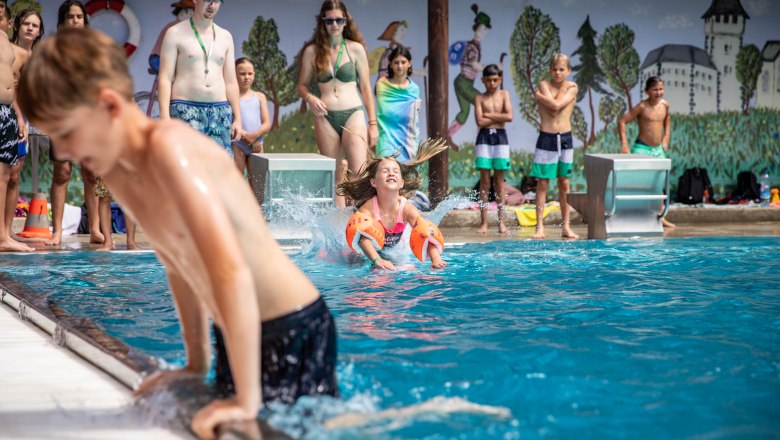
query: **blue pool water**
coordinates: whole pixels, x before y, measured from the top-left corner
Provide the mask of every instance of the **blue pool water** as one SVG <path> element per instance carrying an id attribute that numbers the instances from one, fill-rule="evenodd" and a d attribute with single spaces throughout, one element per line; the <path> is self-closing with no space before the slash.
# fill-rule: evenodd
<path id="1" fill-rule="evenodd" d="M 780 435 L 780 238 L 660 239 L 564 242 L 497 242 L 448 248 L 445 258 L 451 264 L 443 271 L 430 272 L 426 266 L 394 274 L 372 272 L 364 265 L 329 264 L 306 253 L 293 258 L 321 290 L 334 313 L 339 330 L 339 378 L 343 400 L 305 399 L 292 407 L 275 407 L 266 414 L 274 425 L 303 438 L 600 438 L 760 438 Z M 2 256 L 0 268 L 37 292 L 50 292 L 50 298 L 70 313 L 87 316 L 130 345 L 177 365 L 184 357 L 176 318 L 162 269 L 153 254 L 89 253 Z M 477 413 L 425 413 L 406 418 L 380 419 L 361 427 L 326 431 L 319 424 L 324 418 L 348 411 L 371 412 L 417 404 L 435 398 L 460 398 L 476 404 L 507 408 L 512 413 L 508 419 Z"/>

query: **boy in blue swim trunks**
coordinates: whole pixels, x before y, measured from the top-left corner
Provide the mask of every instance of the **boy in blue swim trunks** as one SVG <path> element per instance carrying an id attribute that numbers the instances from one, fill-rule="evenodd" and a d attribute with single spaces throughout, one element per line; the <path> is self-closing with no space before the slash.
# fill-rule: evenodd
<path id="1" fill-rule="evenodd" d="M 212 402 L 196 413 L 190 425 L 199 438 L 214 438 L 214 429 L 223 422 L 253 420 L 262 404 L 271 400 L 290 402 L 303 395 L 338 395 L 336 380 L 336 331 L 334 321 L 319 291 L 289 258 L 270 234 L 254 196 L 228 156 L 208 137 L 177 121 L 149 119 L 132 100 L 133 86 L 124 51 L 113 39 L 91 29 L 66 29 L 42 41 L 29 60 L 19 84 L 19 102 L 26 117 L 51 137 L 57 158 L 81 162 L 100 175 L 127 213 L 143 228 L 166 271 L 181 326 L 187 360 L 183 368 L 160 372 L 145 378 L 136 391 L 140 394 L 182 377 L 206 377 L 211 365 L 209 321 L 217 327 L 217 381 L 236 395 Z"/>
<path id="2" fill-rule="evenodd" d="M 659 76 L 652 76 L 646 80 L 644 90 L 647 95 L 647 99 L 643 100 L 620 119 L 618 124 L 621 143 L 621 153 L 641 154 L 657 158 L 666 158 L 671 135 L 670 126 L 670 107 L 668 102 L 663 99 L 664 93 L 664 82 Z M 626 124 L 636 118 L 639 130 L 637 137 L 630 151 L 628 145 L 626 131 Z M 664 217 L 661 221 L 665 227 L 676 227 Z"/>
<path id="3" fill-rule="evenodd" d="M 531 237 L 539 239 L 545 238 L 543 219 L 543 212 L 546 202 L 546 196 L 549 186 L 549 180 L 557 178 L 562 216 L 562 237 L 576 239 L 580 237 L 570 229 L 570 212 L 567 202 L 573 159 L 573 139 L 571 133 L 571 117 L 576 101 L 578 87 L 576 83 L 565 80 L 571 71 L 570 59 L 565 54 L 559 53 L 552 58 L 550 65 L 551 81 L 542 80 L 535 92 L 535 97 L 538 104 L 541 122 L 540 133 L 537 142 L 530 176 L 537 178 L 536 207 L 536 233 Z"/>
<path id="4" fill-rule="evenodd" d="M 160 51 L 160 65 L 158 77 L 160 119 L 176 118 L 182 120 L 212 139 L 233 158 L 232 141 L 238 141 L 243 133 L 239 102 L 239 89 L 235 71 L 233 38 L 229 31 L 216 25 L 214 20 L 223 0 L 194 0 L 195 8 L 191 17 L 170 27 L 165 34 Z"/>
<path id="5" fill-rule="evenodd" d="M 480 173 L 481 224 L 478 233 L 486 233 L 488 228 L 487 212 L 488 196 L 491 184 L 491 169 L 494 173 L 495 189 L 498 201 L 498 229 L 500 234 L 506 233 L 505 216 L 506 192 L 504 188 L 504 172 L 510 169 L 509 148 L 505 128 L 505 124 L 512 121 L 513 113 L 508 91 L 500 89 L 503 73 L 497 65 L 491 64 L 483 69 L 482 81 L 486 88 L 485 93 L 477 95 L 475 99 L 475 113 L 476 123 L 480 128 L 475 145 L 476 155 L 476 167 Z"/>

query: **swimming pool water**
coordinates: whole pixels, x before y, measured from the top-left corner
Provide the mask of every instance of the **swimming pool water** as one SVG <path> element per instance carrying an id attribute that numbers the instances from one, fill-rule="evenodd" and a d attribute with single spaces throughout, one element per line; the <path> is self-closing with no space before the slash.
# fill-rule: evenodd
<path id="1" fill-rule="evenodd" d="M 378 273 L 362 265 L 327 263 L 306 253 L 293 258 L 321 290 L 336 318 L 339 331 L 339 374 L 342 402 L 308 398 L 292 407 L 275 407 L 266 414 L 274 425 L 304 438 L 681 438 L 757 438 L 778 436 L 780 429 L 780 237 L 659 239 L 564 242 L 497 242 L 448 248 L 445 258 L 450 264 L 445 270 L 430 272 L 425 265 L 400 273 Z M 89 252 L 0 257 L 0 269 L 37 292 L 48 292 L 52 301 L 73 314 L 88 317 L 130 345 L 174 364 L 182 363 L 184 355 L 175 314 L 163 272 L 153 254 Z M 436 397 L 461 398 L 477 404 L 509 408 L 512 417 L 504 419 L 482 414 L 424 414 L 408 418 L 382 419 L 358 428 L 324 431 L 319 419 L 346 411 L 375 411 L 420 403 Z"/>

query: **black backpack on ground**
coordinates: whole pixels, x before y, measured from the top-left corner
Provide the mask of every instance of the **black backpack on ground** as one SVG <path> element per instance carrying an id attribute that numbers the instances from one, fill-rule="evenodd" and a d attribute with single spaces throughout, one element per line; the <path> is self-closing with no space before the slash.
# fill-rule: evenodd
<path id="1" fill-rule="evenodd" d="M 756 201 L 760 199 L 760 188 L 755 173 L 748 171 L 743 171 L 738 174 L 737 183 L 737 187 L 732 196 L 732 200 L 752 200 Z"/>
<path id="2" fill-rule="evenodd" d="M 677 202 L 691 205 L 703 203 L 705 198 L 704 196 L 705 190 L 708 192 L 708 201 L 712 201 L 713 189 L 706 169 L 697 167 L 695 168 L 687 169 L 678 180 L 677 195 Z"/>

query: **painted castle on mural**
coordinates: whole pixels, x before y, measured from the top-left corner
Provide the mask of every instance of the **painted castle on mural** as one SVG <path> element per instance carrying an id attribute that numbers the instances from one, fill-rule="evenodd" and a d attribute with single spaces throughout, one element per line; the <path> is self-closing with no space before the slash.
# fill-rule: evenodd
<path id="1" fill-rule="evenodd" d="M 737 77 L 737 56 L 743 45 L 743 37 L 747 21 L 750 17 L 742 6 L 740 0 L 713 0 L 711 5 L 701 17 L 704 21 L 704 49 L 690 45 L 678 44 L 668 44 L 651 50 L 640 67 L 639 77 L 641 85 L 649 76 L 658 75 L 665 79 L 666 97 L 674 112 L 688 114 L 719 113 L 725 111 L 739 111 L 743 109 L 742 86 Z M 761 53 L 761 70 L 755 101 L 757 107 L 780 109 L 780 41 L 767 41 Z"/>

